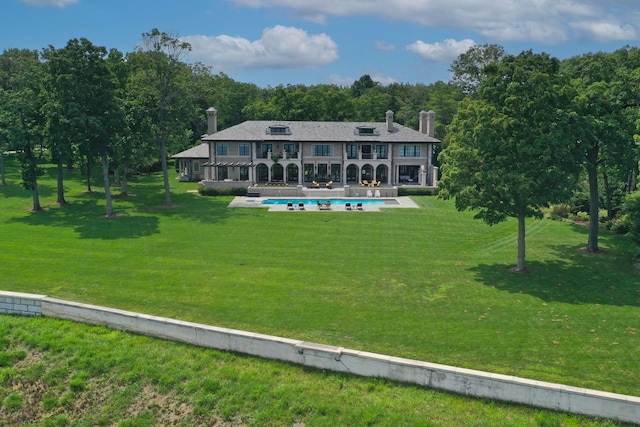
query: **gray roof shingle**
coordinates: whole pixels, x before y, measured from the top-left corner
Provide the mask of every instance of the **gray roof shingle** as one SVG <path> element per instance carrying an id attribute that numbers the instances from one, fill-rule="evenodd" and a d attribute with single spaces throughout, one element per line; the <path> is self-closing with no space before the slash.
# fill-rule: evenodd
<path id="1" fill-rule="evenodd" d="M 196 146 L 175 154 L 171 158 L 186 159 L 203 159 L 201 158 L 207 159 L 209 156 L 209 143 L 203 143 L 197 146 Z"/>
<path id="2" fill-rule="evenodd" d="M 440 143 L 441 141 L 422 133 L 393 122 L 393 131 L 388 132 L 386 122 L 327 122 L 305 121 L 246 121 L 242 123 L 209 135 L 203 136 L 202 141 L 237 141 L 258 142 L 267 141 L 324 142 L 364 142 L 368 141 L 375 142 L 400 143 Z M 290 134 L 269 134 L 268 130 L 269 126 L 286 126 L 291 130 Z M 375 128 L 375 133 L 371 135 L 359 135 L 357 129 L 361 127 Z"/>

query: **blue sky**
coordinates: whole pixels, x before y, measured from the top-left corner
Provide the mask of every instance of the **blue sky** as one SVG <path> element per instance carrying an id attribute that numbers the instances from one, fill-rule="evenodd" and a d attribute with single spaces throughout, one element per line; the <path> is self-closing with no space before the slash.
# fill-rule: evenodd
<path id="1" fill-rule="evenodd" d="M 223 72 L 236 81 L 254 83 L 261 87 L 294 84 L 314 85 L 327 83 L 349 86 L 364 74 L 385 85 L 393 82 L 428 84 L 449 78 L 448 68 L 454 59 L 474 44 L 495 43 L 503 46 L 508 53 L 516 54 L 524 50 L 548 53 L 561 59 L 589 52 L 612 51 L 626 45 L 638 45 L 640 37 L 640 1 L 634 0 L 298 0 L 1 0 L 0 50 L 11 48 L 41 49 L 48 46 L 63 47 L 69 39 L 84 37 L 96 44 L 130 53 L 141 40 L 141 34 L 155 28 L 191 42 L 193 49 L 188 60 L 211 66 L 214 73 Z"/>

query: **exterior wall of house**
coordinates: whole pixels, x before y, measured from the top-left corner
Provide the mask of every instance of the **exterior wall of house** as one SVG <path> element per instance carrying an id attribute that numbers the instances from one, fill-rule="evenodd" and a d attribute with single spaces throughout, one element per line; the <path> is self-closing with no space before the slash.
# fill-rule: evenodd
<path id="1" fill-rule="evenodd" d="M 205 170 L 204 165 L 205 161 L 201 159 L 178 159 L 178 169 L 179 173 L 178 178 L 181 181 L 190 181 L 195 182 L 200 181 L 205 178 L 204 173 Z"/>
<path id="2" fill-rule="evenodd" d="M 380 181 L 387 185 L 407 184 L 427 186 L 434 186 L 433 173 L 429 160 L 432 153 L 432 144 L 404 144 L 368 143 L 364 144 L 328 143 L 316 143 L 312 142 L 296 143 L 300 150 L 293 153 L 284 152 L 283 143 L 272 143 L 273 151 L 263 152 L 259 143 L 248 143 L 256 148 L 250 149 L 251 155 L 239 155 L 240 144 L 248 144 L 244 142 L 226 142 L 227 155 L 218 154 L 218 143 L 212 144 L 213 157 L 207 174 L 203 176 L 205 180 L 218 181 L 230 180 L 237 181 L 247 181 L 251 184 L 269 182 L 297 184 L 309 183 L 314 180 L 329 181 L 344 184 L 361 182 L 363 179 Z M 332 155 L 314 155 L 314 145 L 329 146 Z M 240 167 L 233 164 L 252 164 L 248 179 L 245 172 L 242 178 Z M 354 158 L 348 158 L 347 145 L 357 145 L 357 152 Z M 387 155 L 379 159 L 375 147 L 379 145 L 385 147 Z M 419 150 L 419 156 L 406 156 L 408 150 Z M 363 145 L 371 145 L 371 152 L 361 150 Z M 357 175 L 349 174 L 349 168 L 357 168 Z M 282 173 L 276 172 L 273 168 L 282 168 Z M 332 173 L 332 164 L 334 173 L 338 169 L 337 175 Z M 288 172 L 289 167 L 293 167 L 292 172 Z M 406 146 L 419 148 L 402 148 Z M 276 161 L 273 156 L 278 156 Z"/>
<path id="3" fill-rule="evenodd" d="M 251 185 L 258 183 L 291 184 L 309 184 L 313 181 L 330 181 L 343 185 L 375 180 L 385 185 L 416 185 L 432 187 L 437 186 L 437 169 L 430 165 L 434 142 L 405 143 L 384 141 L 386 132 L 394 132 L 393 111 L 387 111 L 386 122 L 354 127 L 355 140 L 351 142 L 315 141 L 296 141 L 288 138 L 291 134 L 278 125 L 271 126 L 265 132 L 265 141 L 210 141 L 209 162 L 205 167 L 204 180 L 209 182 L 236 181 Z M 435 123 L 435 113 L 421 111 L 419 119 L 420 133 L 432 137 Z M 215 109 L 208 109 L 209 132 L 217 132 Z M 248 146 L 241 155 L 240 147 L 244 144 Z M 278 135 L 284 135 L 282 140 L 277 139 Z M 278 128 L 278 133 L 269 133 Z"/>

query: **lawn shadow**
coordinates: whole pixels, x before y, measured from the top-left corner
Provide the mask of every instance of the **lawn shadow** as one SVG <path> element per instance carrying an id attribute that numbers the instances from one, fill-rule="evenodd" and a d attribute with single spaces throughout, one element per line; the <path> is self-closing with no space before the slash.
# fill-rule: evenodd
<path id="1" fill-rule="evenodd" d="M 171 199 L 172 205 L 168 207 L 165 203 L 165 195 L 163 189 L 154 193 L 145 192 L 126 197 L 124 200 L 128 201 L 133 204 L 136 211 L 140 213 L 145 213 L 194 222 L 195 223 L 214 224 L 228 219 L 230 215 L 228 205 L 230 201 L 228 197 L 209 197 L 201 196 L 196 193 L 189 192 L 171 193 Z"/>
<path id="2" fill-rule="evenodd" d="M 127 213 L 118 213 L 116 208 L 116 216 L 112 218 L 106 218 L 106 208 L 97 204 L 103 197 L 102 193 L 93 192 L 83 194 L 83 196 L 64 206 L 49 209 L 45 212 L 34 213 L 18 218 L 11 218 L 9 222 L 19 222 L 37 226 L 71 227 L 83 238 L 94 239 L 117 239 L 145 237 L 159 232 L 159 221 L 157 217 L 152 215 L 131 215 Z"/>
<path id="3" fill-rule="evenodd" d="M 586 253 L 579 247 L 567 245 L 556 245 L 548 247 L 556 254 L 556 259 L 551 261 L 527 261 L 526 266 L 529 272 L 525 274 L 518 274 L 508 271 L 515 265 L 511 264 L 481 264 L 468 269 L 476 276 L 476 281 L 511 293 L 532 295 L 546 302 L 554 301 L 575 304 L 597 304 L 619 306 L 640 306 L 640 275 L 633 269 L 631 253 L 612 245 L 608 250 L 601 253 Z"/>
<path id="4" fill-rule="evenodd" d="M 7 198 L 11 197 L 22 198 L 32 198 L 32 191 L 26 189 L 22 186 L 20 182 L 14 182 L 7 179 L 6 184 L 8 185 L 0 186 L 0 198 L 4 197 Z M 41 201 L 44 199 L 52 197 L 57 191 L 57 189 L 48 185 L 44 185 L 39 183 L 38 186 L 38 194 Z"/>

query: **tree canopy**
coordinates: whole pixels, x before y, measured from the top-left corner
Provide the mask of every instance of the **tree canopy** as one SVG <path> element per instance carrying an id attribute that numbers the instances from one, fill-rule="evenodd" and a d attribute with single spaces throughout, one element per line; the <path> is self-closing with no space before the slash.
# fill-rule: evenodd
<path id="1" fill-rule="evenodd" d="M 516 56 L 507 55 L 498 62 L 494 62 L 484 69 L 486 76 L 479 85 L 477 98 L 465 98 L 450 127 L 447 136 L 448 146 L 442 153 L 442 178 L 439 184 L 441 198 L 454 198 L 458 210 L 477 210 L 476 217 L 492 226 L 512 216 L 518 220 L 518 253 L 516 271 L 525 271 L 525 218 L 540 216 L 540 208 L 554 202 L 566 200 L 571 192 L 579 164 L 576 157 L 576 145 L 571 129 L 575 122 L 575 115 L 566 108 L 572 97 L 565 77 L 561 74 L 559 61 L 544 54 L 535 54 L 529 51 Z"/>

